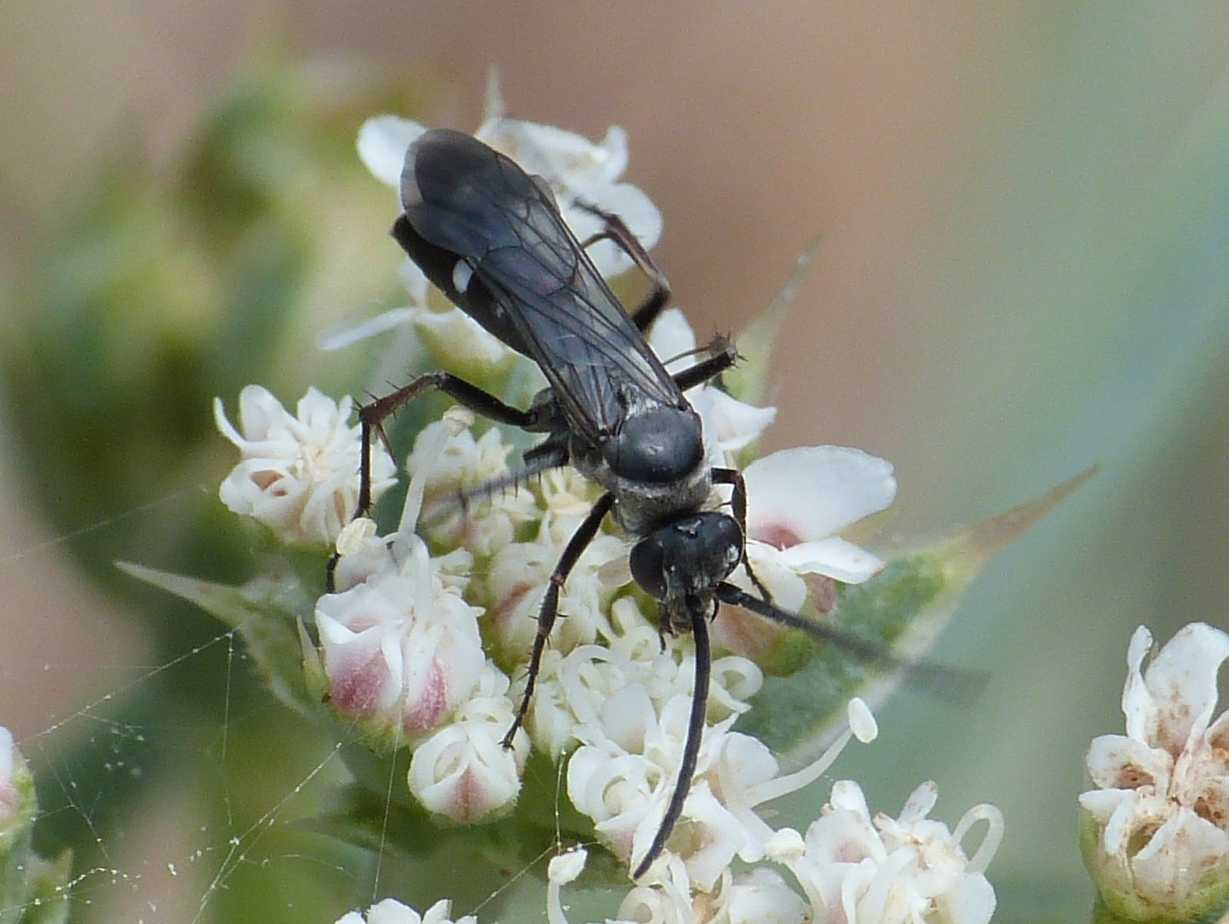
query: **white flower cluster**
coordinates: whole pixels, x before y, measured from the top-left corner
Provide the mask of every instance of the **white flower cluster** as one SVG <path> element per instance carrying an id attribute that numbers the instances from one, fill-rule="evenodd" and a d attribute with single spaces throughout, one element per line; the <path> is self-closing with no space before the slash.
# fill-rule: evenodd
<path id="1" fill-rule="evenodd" d="M 239 393 L 239 430 L 226 418 L 221 400 L 214 398 L 214 419 L 221 433 L 240 450 L 241 460 L 222 483 L 219 494 L 223 503 L 236 514 L 249 516 L 269 527 L 282 542 L 331 547 L 356 510 L 359 490 L 360 427 L 350 424 L 352 405 L 350 397 L 335 402 L 312 387 L 299 402 L 294 416 L 264 387 L 249 385 Z M 383 446 L 375 446 L 372 455 L 372 492 L 375 499 L 394 483 L 395 465 Z"/>
<path id="2" fill-rule="evenodd" d="M 394 899 L 386 899 L 367 909 L 365 915 L 353 910 L 337 920 L 336 924 L 477 924 L 477 917 L 469 915 L 453 920 L 451 916 L 451 902 L 447 900 L 438 901 L 422 914 Z"/>
<path id="3" fill-rule="evenodd" d="M 420 432 L 407 464 L 411 476 L 399 527 L 382 537 L 369 519 L 346 524 L 357 500 L 358 430 L 347 422 L 351 406 L 309 391 L 293 418 L 264 390 L 249 386 L 240 397 L 240 431 L 217 410 L 218 426 L 244 455 L 222 489 L 228 507 L 266 522 L 285 542 L 336 542 L 335 591 L 320 597 L 315 610 L 316 641 L 301 635 L 309 686 L 382 754 L 409 747 L 408 789 L 428 811 L 458 823 L 484 822 L 509 811 L 517 798 L 531 746 L 566 764 L 566 793 L 573 807 L 591 820 L 598 841 L 634 870 L 661 826 L 680 769 L 694 685 L 695 645 L 690 637 L 664 638 L 631 589 L 626 536 L 601 530 L 569 573 L 527 721 L 507 751 L 501 745 L 519 702 L 538 610 L 553 567 L 599 494 L 595 486 L 567 468 L 456 507 L 456 497 L 509 474 L 510 448 L 495 427 L 475 436 L 467 413 L 452 411 Z M 763 684 L 761 671 L 750 657 L 776 635 L 762 620 L 727 606 L 716 623 L 715 657 L 699 757 L 679 819 L 664 850 L 623 903 L 619 917 L 639 921 L 942 921 L 983 924 L 994 901 L 982 874 L 1001 833 L 1001 820 L 984 806 L 966 815 L 990 819 L 991 832 L 971 861 L 961 850 L 966 821 L 955 832 L 925 819 L 934 789 L 920 789 L 899 819 L 870 818 L 855 783 L 842 783 L 806 837 L 768 826 L 763 806 L 812 782 L 828 769 L 851 738 L 874 739 L 875 723 L 861 701 L 851 701 L 848 727 L 814 764 L 786 773 L 764 743 L 732 728 Z M 891 464 L 857 450 L 821 445 L 773 453 L 746 466 L 748 558 L 779 606 L 799 611 L 825 582 L 860 583 L 884 564 L 837 534 L 893 502 L 896 487 Z M 617 181 L 627 162 L 626 136 L 613 128 L 600 146 L 556 129 L 508 119 L 492 110 L 477 136 L 508 153 L 552 185 L 562 213 L 581 239 L 599 230 L 596 218 L 575 204 L 587 200 L 619 214 L 647 247 L 660 235 L 661 217 L 641 191 Z M 737 467 L 775 416 L 775 409 L 752 407 L 707 384 L 688 394 L 701 416 L 708 457 L 714 466 Z M 424 128 L 387 115 L 363 125 L 359 151 L 374 175 L 396 186 L 407 146 Z M 458 312 L 435 313 L 426 308 L 426 280 L 406 265 L 419 326 L 448 325 L 451 346 L 494 366 L 507 349 Z M 681 312 L 671 309 L 658 318 L 650 343 L 671 364 L 695 352 L 696 339 Z M 439 902 L 423 916 L 390 899 L 367 910 L 367 923 L 444 922 L 450 906 Z M 551 866 L 550 920 L 565 921 L 558 890 L 582 871 L 584 852 L 559 857 Z M 769 866 L 733 875 L 734 860 L 779 863 L 799 881 L 801 896 Z M 393 462 L 376 446 L 372 471 L 376 493 L 392 483 Z M 594 257 L 606 275 L 626 268 L 626 258 L 603 243 Z M 740 569 L 729 579 L 751 591 L 751 579 Z M 713 506 L 729 502 L 726 488 L 714 492 Z M 353 911 L 342 924 L 365 920 Z"/>
<path id="4" fill-rule="evenodd" d="M 1229 655 L 1229 633 L 1202 623 L 1192 623 L 1180 630 L 1152 659 L 1146 670 L 1140 669 L 1153 643 L 1151 633 L 1141 625 L 1131 639 L 1122 702 L 1127 735 L 1103 735 L 1093 740 L 1086 759 L 1087 772 L 1096 788 L 1081 794 L 1079 803 L 1096 825 L 1095 845 L 1086 845 L 1085 858 L 1105 902 L 1153 917 L 1192 921 L 1197 916 L 1200 890 L 1208 887 L 1224 889 L 1229 878 L 1229 709 L 1212 719 L 1217 703 L 1217 674 Z"/>

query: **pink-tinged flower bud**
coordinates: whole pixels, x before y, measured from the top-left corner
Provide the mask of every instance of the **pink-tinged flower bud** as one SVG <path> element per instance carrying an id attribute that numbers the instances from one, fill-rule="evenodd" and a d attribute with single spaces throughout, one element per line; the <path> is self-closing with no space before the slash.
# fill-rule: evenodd
<path id="1" fill-rule="evenodd" d="M 226 418 L 220 398 L 214 401 L 215 422 L 222 434 L 240 450 L 241 460 L 222 483 L 219 493 L 222 501 L 233 512 L 253 518 L 269 527 L 283 543 L 330 546 L 356 511 L 359 489 L 360 427 L 349 423 L 352 407 L 349 396 L 336 402 L 311 387 L 299 403 L 293 417 L 268 390 L 251 384 L 241 391 L 239 401 L 239 430 Z M 374 500 L 395 482 L 395 464 L 382 446 L 372 446 L 372 495 Z"/>
<path id="2" fill-rule="evenodd" d="M 7 728 L 0 726 L 0 847 L 3 846 L 5 833 L 19 815 L 26 814 L 33 816 L 33 782 L 24 759 L 16 747 L 12 734 Z"/>
<path id="3" fill-rule="evenodd" d="M 453 721 L 416 746 L 408 774 L 408 785 L 414 796 L 430 811 L 460 824 L 487 820 L 504 812 L 512 806 L 520 790 L 520 775 L 529 752 L 529 739 L 523 730 L 518 730 L 511 749 L 503 749 L 501 741 L 513 722 L 514 707 L 507 695 L 508 679 L 494 665 L 487 663 L 478 689 L 459 710 Z"/>
<path id="4" fill-rule="evenodd" d="M 485 661 L 476 620 L 481 611 L 467 604 L 458 594 L 449 589 L 419 543 L 411 547 L 410 557 L 398 568 L 376 574 L 341 593 L 322 596 L 317 604 L 316 614 L 327 693 L 332 707 L 343 715 L 361 720 L 366 728 L 391 746 L 404 737 L 418 738 L 445 723 L 457 707 L 468 700 L 477 683 Z"/>

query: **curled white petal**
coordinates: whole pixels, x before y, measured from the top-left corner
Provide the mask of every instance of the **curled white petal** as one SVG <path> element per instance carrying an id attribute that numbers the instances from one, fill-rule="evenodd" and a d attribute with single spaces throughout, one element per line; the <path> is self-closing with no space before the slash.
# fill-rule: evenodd
<path id="1" fill-rule="evenodd" d="M 427 130 L 417 122 L 392 115 L 381 115 L 366 120 L 360 128 L 357 139 L 357 147 L 360 158 L 369 171 L 380 181 L 399 191 L 402 170 L 409 145 Z"/>
<path id="2" fill-rule="evenodd" d="M 891 463 L 856 449 L 832 446 L 816 446 L 783 450 L 754 461 L 744 472 L 748 493 L 748 531 L 754 537 L 782 548 L 829 537 L 862 518 L 887 508 L 895 498 L 896 484 Z"/>
<path id="3" fill-rule="evenodd" d="M 647 338 L 651 347 L 672 372 L 676 372 L 691 360 L 670 361 L 696 350 L 697 339 L 691 326 L 682 310 L 675 306 L 662 311 L 651 328 Z"/>
<path id="4" fill-rule="evenodd" d="M 862 743 L 869 743 L 877 737 L 878 733 L 877 723 L 868 705 L 861 698 L 855 697 L 850 700 L 847 711 L 849 728 L 854 736 Z"/>

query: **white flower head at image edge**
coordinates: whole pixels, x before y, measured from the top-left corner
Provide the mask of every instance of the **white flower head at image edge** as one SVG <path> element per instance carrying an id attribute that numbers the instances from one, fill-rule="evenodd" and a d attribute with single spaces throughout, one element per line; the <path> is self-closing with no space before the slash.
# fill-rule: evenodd
<path id="1" fill-rule="evenodd" d="M 292 416 L 266 388 L 249 384 L 239 394 L 239 428 L 228 421 L 220 398 L 214 398 L 215 423 L 222 434 L 240 450 L 240 461 L 221 484 L 219 494 L 222 501 L 232 512 L 253 518 L 269 527 L 280 540 L 291 544 L 331 546 L 356 510 L 359 491 L 360 427 L 350 423 L 352 403 L 348 396 L 337 402 L 310 387 Z M 372 450 L 372 495 L 373 501 L 395 482 L 395 463 L 378 443 Z"/>
<path id="2" fill-rule="evenodd" d="M 923 783 L 911 794 L 897 819 L 881 813 L 872 817 L 859 784 L 845 780 L 836 782 L 820 817 L 809 826 L 805 837 L 787 827 L 776 832 L 768 845 L 768 855 L 792 871 L 812 904 L 812 921 L 839 921 L 845 924 L 988 924 L 997 905 L 994 892 L 984 873 L 1000 844 L 1004 829 L 1002 813 L 992 805 L 981 804 L 967 811 L 952 832 L 944 823 L 927 818 L 938 797 L 934 782 Z M 970 858 L 961 843 L 979 821 L 987 822 L 983 840 Z"/>
<path id="3" fill-rule="evenodd" d="M 19 777 L 28 776 L 28 772 L 11 733 L 7 728 L 0 726 L 0 833 L 4 830 L 5 825 L 21 808 L 22 797 Z"/>
<path id="4" fill-rule="evenodd" d="M 1128 673 L 1122 698 L 1127 735 L 1103 735 L 1093 740 L 1086 759 L 1087 771 L 1095 788 L 1079 796 L 1086 815 L 1082 844 L 1086 861 L 1105 903 L 1135 916 L 1191 920 L 1209 910 L 1207 904 L 1229 901 L 1229 709 L 1212 721 L 1217 703 L 1217 673 L 1229 654 L 1229 633 L 1199 622 L 1185 626 L 1141 669 L 1154 640 L 1142 625 L 1131 639 L 1128 654 Z"/>
<path id="5" fill-rule="evenodd" d="M 451 916 L 451 902 L 447 899 L 438 901 L 424 913 L 420 915 L 416 910 L 393 899 L 386 899 L 367 909 L 365 914 L 353 910 L 337 920 L 336 924 L 477 924 L 477 916 L 469 915 L 453 920 Z"/>
<path id="6" fill-rule="evenodd" d="M 543 177 L 553 193 L 562 216 L 581 243 L 603 230 L 603 220 L 577 203 L 583 203 L 618 215 L 646 250 L 655 246 L 662 232 L 662 214 L 644 192 L 632 184 L 618 181 L 629 163 L 626 131 L 614 125 L 602 140 L 596 143 L 560 128 L 505 117 L 497 91 L 489 94 L 483 122 L 473 136 L 514 160 L 529 174 Z M 408 258 L 401 267 L 402 281 L 411 299 L 410 307 L 391 310 L 358 325 L 348 325 L 322 338 L 323 347 L 337 348 L 403 323 L 413 322 L 435 343 L 464 343 L 470 359 L 493 365 L 509 354 L 505 346 L 457 309 L 437 313 L 426 308 L 429 288 L 425 275 Z M 428 130 L 423 124 L 394 115 L 382 115 L 367 119 L 358 132 L 357 149 L 361 160 L 374 177 L 399 192 L 406 153 L 411 143 Z M 610 278 L 631 268 L 631 260 L 610 240 L 601 240 L 586 250 L 603 277 Z"/>

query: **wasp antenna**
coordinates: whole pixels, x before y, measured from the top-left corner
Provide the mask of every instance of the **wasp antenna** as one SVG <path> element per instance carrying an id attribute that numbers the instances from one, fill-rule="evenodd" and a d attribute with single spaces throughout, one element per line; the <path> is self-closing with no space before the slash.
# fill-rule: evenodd
<path id="1" fill-rule="evenodd" d="M 696 767 L 704 729 L 711 668 L 711 655 L 708 628 L 709 615 L 699 607 L 691 606 L 692 627 L 695 643 L 695 675 L 687 735 L 679 771 L 671 797 L 661 823 L 651 845 L 633 873 L 633 880 L 643 875 L 661 853 L 677 822 L 682 813 Z"/>
<path id="2" fill-rule="evenodd" d="M 811 620 L 783 609 L 727 583 L 721 583 L 716 589 L 717 597 L 725 603 L 745 608 L 768 620 L 804 631 L 816 639 L 838 647 L 865 663 L 888 670 L 901 671 L 912 684 L 941 699 L 963 706 L 977 699 L 988 681 L 989 674 L 978 671 L 967 671 L 923 661 L 900 658 L 881 644 L 856 637 L 832 626 Z"/>

